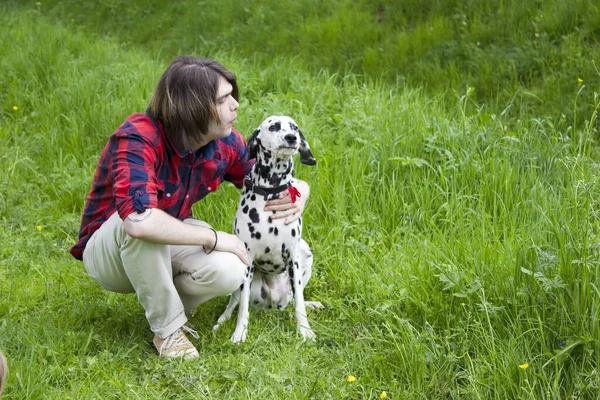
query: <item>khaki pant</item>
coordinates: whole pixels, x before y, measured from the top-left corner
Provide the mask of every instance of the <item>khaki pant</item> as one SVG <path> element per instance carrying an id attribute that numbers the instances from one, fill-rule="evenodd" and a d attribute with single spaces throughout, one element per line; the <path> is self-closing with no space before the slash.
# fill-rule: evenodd
<path id="1" fill-rule="evenodd" d="M 247 268 L 238 257 L 232 253 L 215 251 L 207 255 L 202 246 L 181 246 L 158 244 L 130 237 L 125 231 L 120 216 L 116 212 L 90 237 L 83 254 L 83 261 L 88 274 L 102 286 L 111 291 L 123 293 L 136 293 L 152 330 L 155 334 L 164 338 L 170 335 L 187 322 L 186 312 L 215 297 L 232 293 L 243 283 Z M 208 227 L 206 223 L 192 219 L 188 219 L 183 222 Z"/>

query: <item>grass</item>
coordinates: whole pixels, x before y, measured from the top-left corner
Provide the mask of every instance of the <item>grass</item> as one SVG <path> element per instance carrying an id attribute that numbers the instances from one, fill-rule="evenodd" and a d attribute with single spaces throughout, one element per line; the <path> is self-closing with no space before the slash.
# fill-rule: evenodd
<path id="1" fill-rule="evenodd" d="M 10 373 L 5 393 L 7 399 L 68 398 L 214 398 L 373 399 L 385 391 L 391 399 L 531 399 L 597 398 L 600 394 L 598 370 L 600 293 L 598 289 L 600 198 L 596 114 L 599 106 L 597 76 L 560 89 L 561 99 L 573 112 L 567 117 L 547 118 L 520 99 L 526 91 L 517 87 L 506 103 L 482 105 L 475 89 L 444 93 L 333 69 L 316 69 L 300 55 L 251 56 L 227 46 L 211 55 L 238 73 L 242 96 L 237 128 L 247 136 L 266 115 L 282 113 L 295 117 L 319 162 L 316 167 L 297 166 L 298 175 L 309 182 L 312 194 L 305 216 L 305 238 L 313 249 L 317 264 L 306 297 L 328 304 L 328 310 L 309 314 L 319 340 L 302 345 L 289 311 L 266 313 L 253 311 L 248 342 L 239 346 L 229 343 L 233 320 L 214 333 L 211 328 L 227 301 L 222 297 L 200 307 L 191 322 L 201 335 L 197 343 L 202 358 L 193 362 L 166 361 L 154 356 L 149 328 L 135 297 L 108 293 L 95 284 L 67 251 L 76 239 L 81 209 L 100 152 L 109 134 L 131 113 L 143 109 L 180 36 L 184 47 L 193 36 L 166 34 L 164 54 L 149 51 L 155 43 L 138 44 L 120 31 L 109 37 L 98 27 L 82 27 L 45 10 L 42 6 L 1 6 L 0 88 L 0 236 L 0 345 L 9 360 Z M 226 185 L 194 208 L 195 216 L 229 231 L 239 192 Z M 112 0 L 97 15 L 115 16 L 121 3 Z M 152 29 L 136 20 L 141 42 L 150 41 Z M 162 4 L 156 11 L 167 20 L 172 6 Z M 218 20 L 220 6 L 203 17 Z M 422 16 L 442 12 L 431 6 Z M 253 8 L 245 17 L 260 17 Z"/>
<path id="2" fill-rule="evenodd" d="M 121 45 L 129 47 L 143 46 L 149 52 L 168 58 L 181 52 L 197 52 L 214 56 L 226 47 L 262 66 L 271 64 L 273 56 L 298 57 L 314 74 L 324 68 L 343 77 L 350 73 L 385 81 L 389 84 L 424 88 L 432 95 L 444 93 L 445 101 L 452 101 L 455 95 L 473 87 L 473 98 L 489 112 L 495 112 L 512 101 L 513 107 L 505 111 L 517 119 L 523 108 L 556 124 L 567 121 L 561 129 L 566 129 L 573 119 L 571 88 L 579 79 L 595 89 L 600 83 L 596 61 L 600 58 L 598 39 L 600 32 L 600 8 L 597 3 L 584 0 L 461 0 L 433 0 L 425 2 L 414 0 L 336 0 L 325 2 L 314 0 L 264 0 L 250 3 L 231 0 L 212 2 L 185 0 L 167 3 L 154 0 L 84 2 L 69 0 L 37 2 L 33 0 L 14 2 L 28 10 L 32 9 L 80 30 L 118 37 Z M 590 119 L 593 112 L 593 91 L 585 91 L 577 107 L 579 123 Z"/>

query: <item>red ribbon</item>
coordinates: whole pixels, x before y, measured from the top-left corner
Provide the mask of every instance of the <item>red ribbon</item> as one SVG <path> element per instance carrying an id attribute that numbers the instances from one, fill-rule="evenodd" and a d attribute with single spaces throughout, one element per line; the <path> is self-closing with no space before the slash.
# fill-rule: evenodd
<path id="1" fill-rule="evenodd" d="M 288 190 L 291 197 L 292 203 L 295 203 L 297 198 L 302 196 L 301 195 L 301 194 L 294 186 L 290 186 Z"/>

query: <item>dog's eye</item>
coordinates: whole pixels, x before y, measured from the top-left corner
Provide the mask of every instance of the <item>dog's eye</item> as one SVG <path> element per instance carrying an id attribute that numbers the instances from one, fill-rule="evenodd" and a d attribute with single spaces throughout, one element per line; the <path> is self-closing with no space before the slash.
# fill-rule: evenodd
<path id="1" fill-rule="evenodd" d="M 289 123 L 290 127 L 292 130 L 297 132 L 299 130 L 298 126 L 292 123 Z"/>
<path id="2" fill-rule="evenodd" d="M 269 127 L 269 131 L 274 132 L 280 131 L 281 130 L 281 126 L 280 122 L 276 122 L 276 123 L 272 125 Z"/>

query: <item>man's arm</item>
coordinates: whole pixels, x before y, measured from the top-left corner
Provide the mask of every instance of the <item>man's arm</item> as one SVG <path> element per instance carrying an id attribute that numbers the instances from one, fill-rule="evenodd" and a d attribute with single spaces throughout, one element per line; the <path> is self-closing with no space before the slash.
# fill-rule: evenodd
<path id="1" fill-rule="evenodd" d="M 209 228 L 185 223 L 156 208 L 151 208 L 142 213 L 132 213 L 127 216 L 124 221 L 124 228 L 128 235 L 135 238 L 157 243 L 176 245 L 190 245 L 203 246 L 207 249 L 214 249 L 218 251 L 225 251 L 230 252 L 238 256 L 242 262 L 248 265 L 248 259 L 244 244 L 236 236 L 218 230 L 216 237 L 214 232 Z"/>

